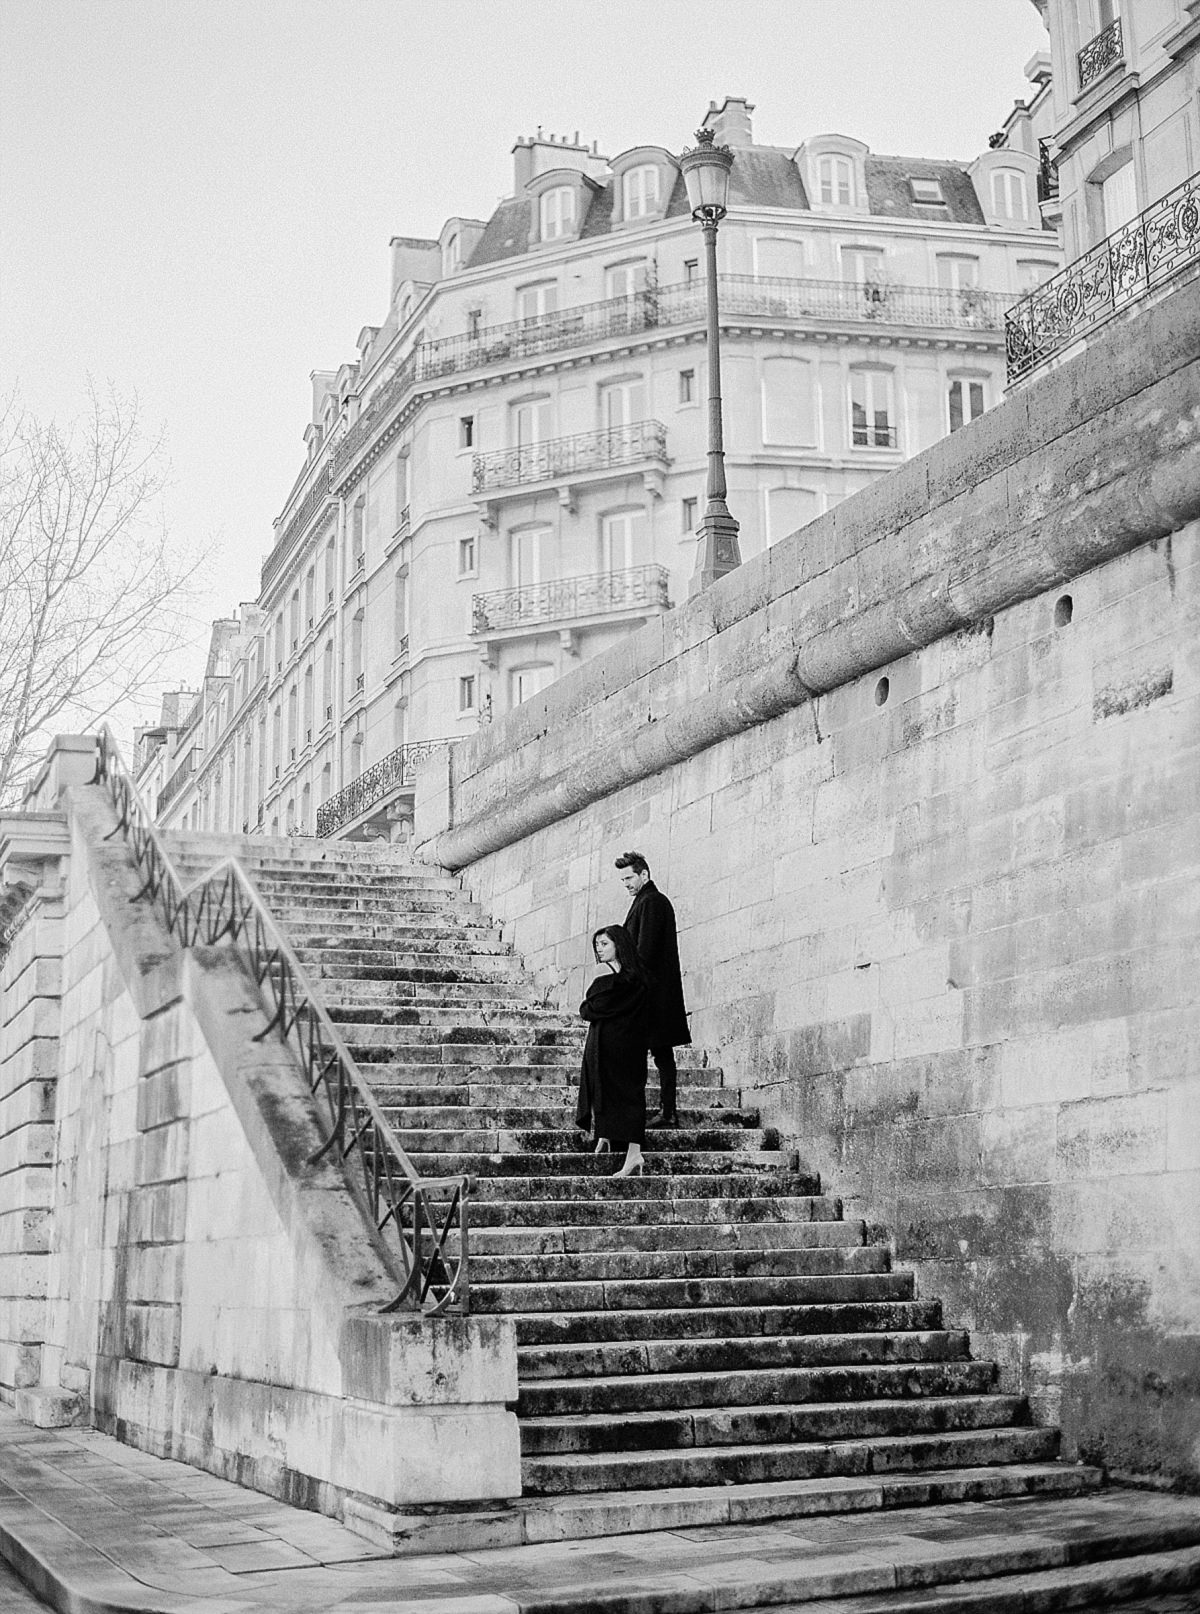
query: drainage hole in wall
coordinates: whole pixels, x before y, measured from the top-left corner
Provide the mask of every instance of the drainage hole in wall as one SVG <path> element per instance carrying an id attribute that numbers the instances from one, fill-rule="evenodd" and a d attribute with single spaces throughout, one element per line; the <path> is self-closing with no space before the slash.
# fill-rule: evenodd
<path id="1" fill-rule="evenodd" d="M 883 706 L 888 700 L 890 692 L 890 685 L 889 680 L 886 676 L 880 678 L 875 686 L 874 698 L 876 706 Z"/>
<path id="2" fill-rule="evenodd" d="M 1062 627 L 1071 623 L 1073 614 L 1073 603 L 1072 598 L 1068 593 L 1059 598 L 1055 605 L 1054 612 L 1054 622 L 1057 627 Z"/>

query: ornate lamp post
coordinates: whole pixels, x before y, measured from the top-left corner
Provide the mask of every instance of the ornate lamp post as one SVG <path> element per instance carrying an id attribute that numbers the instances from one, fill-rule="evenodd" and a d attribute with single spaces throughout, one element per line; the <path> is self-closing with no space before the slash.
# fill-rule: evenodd
<path id="1" fill-rule="evenodd" d="M 696 133 L 697 147 L 683 151 L 680 161 L 693 218 L 701 224 L 705 243 L 707 294 L 707 349 L 709 388 L 708 466 L 705 513 L 698 529 L 697 569 L 692 578 L 691 593 L 698 592 L 739 565 L 738 524 L 727 509 L 720 384 L 717 260 L 716 251 L 718 223 L 727 213 L 729 175 L 734 159 L 731 149 L 714 145 L 714 131 L 703 128 Z"/>

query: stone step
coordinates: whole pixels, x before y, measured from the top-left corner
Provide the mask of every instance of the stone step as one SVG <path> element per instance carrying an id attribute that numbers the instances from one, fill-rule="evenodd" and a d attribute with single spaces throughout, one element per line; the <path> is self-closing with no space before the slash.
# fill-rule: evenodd
<path id="1" fill-rule="evenodd" d="M 513 1227 L 473 1227 L 471 1243 L 472 1256 L 568 1256 L 597 1252 L 621 1257 L 630 1253 L 706 1252 L 835 1249 L 852 1250 L 866 1244 L 865 1223 L 858 1219 L 848 1221 L 725 1224 L 569 1227 L 533 1228 Z"/>
<path id="2" fill-rule="evenodd" d="M 863 1437 L 859 1439 L 771 1444 L 696 1447 L 673 1451 L 570 1453 L 522 1458 L 523 1491 L 534 1494 L 611 1490 L 622 1485 L 643 1490 L 682 1486 L 763 1483 L 841 1475 L 1049 1461 L 1057 1455 L 1059 1436 L 1057 1430 L 1010 1427 Z"/>
<path id="3" fill-rule="evenodd" d="M 564 1161 L 564 1171 L 589 1178 L 597 1173 L 574 1162 L 591 1162 L 610 1174 L 612 1170 L 612 1156 L 596 1158 L 590 1148 L 580 1149 L 580 1133 L 564 1118 L 556 1131 L 498 1127 L 489 1113 L 466 1106 L 458 1111 L 460 1127 L 428 1126 L 420 1105 L 380 1103 L 406 1151 L 438 1154 L 469 1153 L 493 1165 L 500 1156 L 502 1170 L 513 1169 L 513 1162 L 523 1160 L 545 1163 L 538 1169 L 551 1169 L 555 1160 Z M 770 1164 L 780 1157 L 773 1135 L 747 1129 L 707 1128 L 652 1130 L 647 1136 L 646 1153 L 668 1151 L 691 1159 L 714 1154 L 736 1154 L 740 1162 Z"/>
<path id="4" fill-rule="evenodd" d="M 864 1300 L 793 1305 L 770 1304 L 678 1309 L 598 1309 L 569 1313 L 547 1310 L 513 1314 L 518 1346 L 531 1346 L 700 1339 L 728 1341 L 768 1334 L 818 1335 L 863 1332 L 938 1331 L 942 1325 L 941 1308 L 938 1300 Z"/>
<path id="5" fill-rule="evenodd" d="M 515 979 L 472 982 L 438 981 L 426 983 L 399 981 L 363 981 L 350 978 L 345 980 L 327 982 L 323 991 L 323 999 L 329 1009 L 335 1004 L 350 1006 L 365 1006 L 370 1003 L 391 1004 L 412 1003 L 443 1007 L 455 1003 L 484 1008 L 496 1003 L 519 1003 L 542 1007 L 544 994 L 530 983 Z"/>
<path id="6" fill-rule="evenodd" d="M 990 1393 L 799 1404 L 714 1405 L 639 1411 L 614 1410 L 570 1415 L 522 1416 L 520 1427 L 522 1456 L 640 1454 L 751 1446 L 764 1448 L 784 1443 L 823 1446 L 838 1442 L 956 1434 L 985 1430 L 1005 1430 L 1028 1423 L 1028 1407 L 1023 1398 Z"/>
<path id="7" fill-rule="evenodd" d="M 564 1382 L 625 1376 L 711 1374 L 717 1378 L 742 1372 L 784 1376 L 797 1370 L 900 1367 L 969 1361 L 969 1340 L 965 1330 L 915 1329 L 908 1331 L 861 1331 L 804 1335 L 749 1335 L 739 1338 L 691 1338 L 520 1346 L 518 1353 L 521 1394 L 545 1377 Z"/>
<path id="8" fill-rule="evenodd" d="M 1100 1469 L 1047 1462 L 1016 1462 L 997 1467 L 965 1467 L 910 1473 L 828 1475 L 813 1479 L 645 1490 L 622 1485 L 614 1490 L 522 1500 L 524 1539 L 530 1543 L 588 1539 L 654 1531 L 749 1525 L 771 1521 L 846 1513 L 863 1514 L 966 1502 L 976 1504 L 1012 1499 L 1067 1499 L 1094 1496 L 1104 1483 Z M 1016 1600 L 971 1614 L 1030 1614 L 1069 1604 L 1029 1604 Z M 792 1606 L 809 1614 L 867 1614 L 848 1601 Z M 921 1590 L 920 1614 L 954 1614 L 951 1609 Z M 891 1595 L 869 1614 L 892 1614 Z M 638 1614 L 665 1604 L 639 1603 Z M 774 1614 L 787 1614 L 784 1606 L 776 1605 Z"/>
<path id="9" fill-rule="evenodd" d="M 472 1283 L 472 1306 L 487 1313 L 580 1312 L 649 1309 L 657 1311 L 689 1307 L 711 1309 L 771 1306 L 797 1307 L 883 1301 L 907 1301 L 913 1298 L 914 1282 L 912 1272 L 863 1272 L 693 1278 L 642 1278 L 634 1276 L 606 1281 Z"/>
<path id="10" fill-rule="evenodd" d="M 582 1048 L 579 1019 L 536 1007 L 515 1006 L 472 1009 L 462 1005 L 430 1005 L 419 1009 L 409 1004 L 356 1006 L 336 1003 L 326 1003 L 330 1018 L 340 1027 L 352 1027 L 351 1034 L 358 1040 L 385 1041 L 395 1028 L 417 1025 L 430 1030 L 444 1028 L 521 1033 L 524 1040 L 539 1040 L 551 1031 L 560 1038 L 577 1040 Z"/>
<path id="11" fill-rule="evenodd" d="M 769 1168 L 759 1171 L 745 1167 L 738 1156 L 710 1156 L 702 1172 L 675 1170 L 678 1162 L 670 1155 L 655 1155 L 654 1169 L 641 1176 L 621 1179 L 608 1175 L 600 1183 L 590 1181 L 589 1193 L 601 1186 L 608 1206 L 632 1200 L 644 1206 L 642 1220 L 653 1220 L 663 1203 L 709 1197 L 755 1199 L 770 1195 L 796 1198 L 819 1195 L 820 1181 L 807 1175 Z M 474 1206 L 500 1202 L 514 1210 L 525 1201 L 556 1201 L 575 1204 L 582 1176 L 568 1177 L 557 1174 L 488 1176 L 479 1180 L 472 1197 Z M 594 1166 L 595 1157 L 581 1157 Z"/>
<path id="12" fill-rule="evenodd" d="M 308 947 L 298 945 L 294 950 L 302 963 L 319 966 L 331 961 L 343 970 L 384 966 L 391 967 L 442 960 L 468 963 L 501 961 L 515 969 L 519 967 L 510 950 L 499 941 L 484 939 L 458 940 L 443 933 L 434 939 L 400 947 L 377 947 L 369 943 L 359 946 Z"/>
<path id="13" fill-rule="evenodd" d="M 310 894 L 289 882 L 284 882 L 282 889 L 269 889 L 260 892 L 271 911 L 289 922 L 324 926 L 328 920 L 356 916 L 395 918 L 415 914 L 441 915 L 447 913 L 447 897 L 436 892 L 397 891 L 389 895 L 347 889 L 344 893 Z M 456 897 L 449 911 L 456 920 L 482 921 L 485 917 L 478 905 Z"/>
<path id="14" fill-rule="evenodd" d="M 611 1283 L 624 1279 L 649 1280 L 672 1279 L 842 1275 L 889 1272 L 891 1251 L 881 1245 L 857 1245 L 849 1247 L 777 1247 L 765 1249 L 685 1250 L 616 1250 L 544 1255 L 486 1255 L 476 1250 L 471 1259 L 472 1284 L 532 1284 Z"/>
<path id="15" fill-rule="evenodd" d="M 917 1398 L 978 1397 L 993 1393 L 998 1372 L 994 1363 L 962 1360 L 803 1368 L 658 1373 L 536 1379 L 521 1386 L 517 1407 L 518 1417 L 527 1418 L 644 1413 L 666 1410 L 836 1403 L 887 1402 Z"/>
<path id="16" fill-rule="evenodd" d="M 516 1227 L 526 1229 L 557 1228 L 620 1228 L 626 1226 L 701 1225 L 726 1225 L 748 1214 L 761 1223 L 771 1222 L 801 1225 L 812 1222 L 840 1223 L 841 1205 L 836 1198 L 819 1194 L 780 1194 L 768 1199 L 758 1196 L 747 1198 L 719 1193 L 698 1197 L 675 1196 L 652 1203 L 629 1195 L 593 1200 L 531 1197 L 514 1202 L 482 1194 L 478 1183 L 471 1199 L 470 1228 Z"/>
<path id="17" fill-rule="evenodd" d="M 433 983 L 442 981 L 471 982 L 478 981 L 491 982 L 506 979 L 517 967 L 513 960 L 499 957 L 478 960 L 465 958 L 455 961 L 447 959 L 437 963 L 416 961 L 414 955 L 403 955 L 415 960 L 406 964 L 386 965 L 352 965 L 339 962 L 329 955 L 310 966 L 306 964 L 307 971 L 314 980 L 337 980 L 358 979 L 372 981 L 403 981 Z"/>
<path id="18" fill-rule="evenodd" d="M 545 1094 L 541 1106 L 496 1104 L 476 1100 L 468 1088 L 449 1089 L 435 1084 L 426 1094 L 417 1086 L 371 1085 L 380 1106 L 405 1116 L 404 1125 L 435 1131 L 453 1129 L 457 1135 L 463 1126 L 520 1136 L 522 1149 L 552 1150 L 557 1139 L 569 1137 L 571 1148 L 578 1153 L 580 1134 L 574 1125 L 575 1091 L 566 1087 L 561 1095 Z M 717 1147 L 698 1140 L 733 1133 L 747 1139 L 762 1139 L 767 1135 L 757 1124 L 757 1112 L 712 1107 L 699 1110 L 693 1099 L 690 1113 L 684 1110 L 679 1128 L 651 1128 L 660 1147 Z M 448 1098 L 447 1094 L 460 1092 L 461 1099 Z"/>
<path id="19" fill-rule="evenodd" d="M 422 1088 L 455 1089 L 469 1095 L 461 1100 L 445 1098 L 445 1102 L 477 1102 L 484 1108 L 508 1102 L 522 1104 L 544 1101 L 574 1106 L 579 1084 L 579 1065 L 566 1062 L 562 1048 L 538 1048 L 538 1057 L 527 1062 L 505 1058 L 501 1074 L 487 1068 L 462 1070 L 460 1061 L 451 1061 L 449 1066 L 442 1060 L 392 1062 L 367 1059 L 357 1061 L 361 1071 L 377 1092 L 393 1086 L 399 1094 Z M 740 1091 L 722 1085 L 721 1072 L 715 1069 L 681 1071 L 679 1087 L 681 1111 L 714 1104 L 738 1105 Z"/>
<path id="20" fill-rule="evenodd" d="M 352 946 L 357 951 L 422 945 L 444 939 L 464 943 L 496 940 L 494 933 L 482 925 L 450 920 L 446 915 L 412 915 L 401 920 L 364 922 L 346 921 L 340 931 L 330 924 L 289 925 L 288 934 L 294 948 L 308 950 L 338 950 Z"/>

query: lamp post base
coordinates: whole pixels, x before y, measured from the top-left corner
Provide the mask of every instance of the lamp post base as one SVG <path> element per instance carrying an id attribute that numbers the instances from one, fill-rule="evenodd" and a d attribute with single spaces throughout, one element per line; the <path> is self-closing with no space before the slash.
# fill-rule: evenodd
<path id="1" fill-rule="evenodd" d="M 724 506 L 714 510 L 712 503 L 696 531 L 697 545 L 696 567 L 689 586 L 689 594 L 693 596 L 742 564 L 738 539 L 739 525 Z"/>

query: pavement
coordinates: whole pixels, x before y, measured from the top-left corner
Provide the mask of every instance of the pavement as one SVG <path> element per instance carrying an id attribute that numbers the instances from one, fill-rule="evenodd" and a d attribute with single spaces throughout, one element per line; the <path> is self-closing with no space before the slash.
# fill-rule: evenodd
<path id="1" fill-rule="evenodd" d="M 1042 1597 L 1070 1585 L 1072 1609 L 1111 1604 L 1114 1594 L 1183 1598 L 1180 1609 L 1200 1609 L 1200 1500 L 1115 1489 L 1060 1501 L 1017 1500 L 794 1519 L 772 1524 L 708 1527 L 488 1550 L 389 1557 L 333 1520 L 280 1503 L 186 1465 L 149 1455 L 88 1429 L 37 1430 L 0 1408 L 0 1554 L 36 1593 L 65 1614 L 184 1614 L 375 1614 L 676 1614 L 767 1605 L 814 1614 L 866 1614 L 885 1609 L 1023 1611 L 1054 1606 Z"/>

